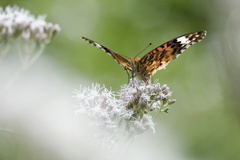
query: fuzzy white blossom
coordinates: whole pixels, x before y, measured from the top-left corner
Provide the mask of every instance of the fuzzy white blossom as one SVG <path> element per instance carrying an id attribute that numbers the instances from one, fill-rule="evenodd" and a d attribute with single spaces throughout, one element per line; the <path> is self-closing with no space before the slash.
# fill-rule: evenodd
<path id="1" fill-rule="evenodd" d="M 105 141 L 112 143 L 114 143 L 118 141 L 120 137 L 124 135 L 128 138 L 132 138 L 137 135 L 141 134 L 147 130 L 151 129 L 155 132 L 153 119 L 149 112 L 155 111 L 159 111 L 154 113 L 157 114 L 160 112 L 165 112 L 169 109 L 168 105 L 173 103 L 176 101 L 170 99 L 171 93 L 167 85 L 160 86 L 160 84 L 156 82 L 152 84 L 147 84 L 136 79 L 130 79 L 129 83 L 121 86 L 120 92 L 114 92 L 107 89 L 99 84 L 93 84 L 92 87 L 84 88 L 80 88 L 80 90 L 75 90 L 74 92 L 77 103 L 76 110 L 77 113 L 83 113 L 87 115 L 92 119 L 94 124 L 102 128 L 104 131 L 102 135 Z"/>
<path id="2" fill-rule="evenodd" d="M 54 35 L 60 31 L 60 28 L 58 24 L 53 24 L 45 21 L 46 15 L 41 15 L 35 18 L 35 16 L 30 14 L 31 13 L 27 10 L 14 6 L 12 7 L 8 6 L 5 9 L 0 6 L 0 62 L 7 54 L 12 46 L 18 46 L 19 48 L 17 52 L 20 56 L 20 58 L 24 67 L 25 68 L 31 65 L 40 56 L 44 49 L 46 44 L 48 44 L 54 36 Z"/>
<path id="3" fill-rule="evenodd" d="M 14 81 L 16 81 L 18 77 L 21 73 L 35 62 L 43 52 L 46 46 L 52 39 L 60 30 L 59 24 L 53 24 L 45 21 L 46 16 L 40 15 L 36 17 L 27 10 L 20 8 L 16 6 L 11 7 L 10 5 L 5 8 L 0 7 L 0 65 L 6 63 L 2 60 L 7 59 L 7 55 L 13 54 L 15 56 L 9 56 L 9 58 L 19 58 L 20 63 L 16 63 L 16 69 L 12 70 L 11 74 L 7 77 L 4 78 L 7 80 L 0 84 L 0 94 L 4 93 Z M 8 60 L 5 61 L 8 62 Z"/>
<path id="4" fill-rule="evenodd" d="M 3 42 L 7 41 L 11 39 L 16 39 L 20 38 L 25 41 L 31 41 L 31 40 L 35 41 L 39 43 L 48 43 L 51 38 L 54 35 L 61 30 L 60 29 L 59 25 L 46 22 L 45 20 L 46 16 L 41 15 L 36 18 L 32 15 L 31 15 L 29 11 L 20 8 L 16 6 L 12 7 L 9 6 L 4 9 L 0 7 L 0 41 Z"/>

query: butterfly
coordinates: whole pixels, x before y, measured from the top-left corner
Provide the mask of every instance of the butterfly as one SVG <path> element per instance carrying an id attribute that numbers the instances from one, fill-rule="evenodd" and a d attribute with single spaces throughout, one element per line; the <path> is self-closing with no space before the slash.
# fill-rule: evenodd
<path id="1" fill-rule="evenodd" d="M 85 37 L 81 37 L 85 40 L 94 46 L 104 51 L 113 57 L 127 72 L 132 74 L 132 78 L 137 77 L 147 83 L 149 83 L 150 80 L 153 75 L 159 70 L 163 69 L 167 66 L 170 61 L 176 58 L 184 51 L 189 47 L 194 44 L 199 42 L 205 37 L 207 32 L 205 31 L 197 31 L 199 32 L 194 32 L 186 34 L 183 35 L 173 39 L 157 47 L 148 53 L 144 55 L 141 59 L 137 57 L 136 56 L 130 59 L 126 58 L 122 55 L 108 48 Z"/>

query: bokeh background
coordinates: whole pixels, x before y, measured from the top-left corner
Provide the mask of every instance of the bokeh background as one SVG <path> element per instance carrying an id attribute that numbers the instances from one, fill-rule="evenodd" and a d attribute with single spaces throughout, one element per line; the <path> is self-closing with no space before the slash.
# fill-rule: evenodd
<path id="1" fill-rule="evenodd" d="M 103 0 L 0 0 L 1 6 L 15 5 L 29 10 L 33 15 L 46 14 L 48 21 L 61 25 L 61 31 L 46 48 L 43 54 L 36 63 L 27 70 L 0 98 L 0 127 L 14 131 L 18 135 L 1 132 L 0 137 L 0 160 L 16 159 L 23 160 L 52 160 L 99 159 L 97 152 L 99 147 L 91 134 L 96 130 L 88 126 L 88 121 L 83 118 L 76 118 L 73 113 L 74 107 L 73 89 L 79 89 L 80 84 L 87 86 L 97 82 L 115 91 L 119 90 L 121 85 L 127 82 L 127 75 L 123 69 L 105 53 L 82 40 L 80 36 L 85 36 L 98 42 L 128 57 L 133 57 L 150 43 L 154 44 L 148 48 L 146 52 L 169 40 L 185 33 L 202 30 L 207 30 L 208 34 L 202 42 L 191 47 L 169 65 L 166 70 L 160 71 L 154 75 L 154 79 L 159 79 L 161 84 L 167 84 L 173 92 L 173 97 L 178 100 L 172 107 L 168 114 L 161 114 L 156 120 L 156 134 L 148 132 L 136 138 L 121 156 L 114 158 L 133 159 L 160 159 L 177 160 L 181 159 L 188 160 L 235 160 L 240 159 L 240 47 L 240 8 L 240 2 L 232 0 L 227 1 L 221 0 L 170 0 L 166 1 L 160 0 L 123 0 L 119 1 Z M 19 57 L 11 56 L 7 62 L 1 64 L 2 78 L 9 74 L 9 70 Z"/>

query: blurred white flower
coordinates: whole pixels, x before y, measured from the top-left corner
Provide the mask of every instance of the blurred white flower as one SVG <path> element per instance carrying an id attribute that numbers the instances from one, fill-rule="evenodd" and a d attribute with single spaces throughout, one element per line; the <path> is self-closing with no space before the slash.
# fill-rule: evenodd
<path id="1" fill-rule="evenodd" d="M 75 90 L 74 92 L 77 103 L 76 110 L 77 113 L 83 113 L 87 115 L 92 119 L 94 124 L 102 128 L 104 132 L 102 135 L 104 140 L 111 144 L 117 142 L 122 136 L 126 136 L 128 138 L 133 138 L 137 135 L 141 134 L 147 130 L 151 129 L 155 132 L 153 119 L 150 113 L 152 111 L 165 112 L 169 109 L 167 105 L 176 102 L 170 99 L 171 93 L 167 85 L 160 86 L 160 84 L 156 82 L 152 84 L 147 84 L 136 79 L 130 79 L 129 84 L 122 85 L 119 92 L 113 92 L 98 84 L 93 84 L 92 87 L 86 88 L 80 88 L 80 90 Z"/>
<path id="2" fill-rule="evenodd" d="M 27 41 L 35 41 L 39 43 L 48 43 L 52 36 L 56 34 L 56 33 L 60 31 L 60 27 L 56 24 L 48 23 L 45 20 L 46 16 L 41 15 L 36 18 L 32 15 L 31 15 L 29 11 L 20 8 L 16 6 L 12 7 L 9 6 L 4 9 L 0 7 L 0 41 L 7 41 L 11 39 L 15 39 L 22 38 L 22 40 Z M 26 35 L 30 35 L 31 36 L 26 36 Z"/>
<path id="3" fill-rule="evenodd" d="M 2 60 L 8 52 L 12 45 L 15 45 L 15 43 L 20 43 L 18 52 L 19 52 L 22 62 L 25 68 L 31 65 L 40 55 L 44 49 L 46 44 L 50 42 L 54 35 L 60 31 L 59 25 L 46 22 L 45 20 L 46 16 L 41 15 L 36 18 L 32 15 L 31 15 L 29 11 L 23 9 L 16 6 L 12 7 L 8 6 L 4 9 L 0 7 L 0 60 Z"/>
<path id="4" fill-rule="evenodd" d="M 5 8 L 0 7 L 0 64 L 2 64 L 3 59 L 10 53 L 20 57 L 20 66 L 17 66 L 16 70 L 11 72 L 14 73 L 5 79 L 7 80 L 0 86 L 0 94 L 4 93 L 5 90 L 17 79 L 21 72 L 33 64 L 37 60 L 44 50 L 46 45 L 51 41 L 55 34 L 59 32 L 60 28 L 58 24 L 53 24 L 45 21 L 46 16 L 41 15 L 35 18 L 35 16 L 30 14 L 28 10 L 23 9 L 16 6 L 11 7 L 10 5 Z M 12 56 L 13 58 L 16 56 Z"/>

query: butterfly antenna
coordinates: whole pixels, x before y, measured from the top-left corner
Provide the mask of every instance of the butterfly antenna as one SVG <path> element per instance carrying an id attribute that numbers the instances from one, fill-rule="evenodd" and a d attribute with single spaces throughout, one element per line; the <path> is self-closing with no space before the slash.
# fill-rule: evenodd
<path id="1" fill-rule="evenodd" d="M 151 45 L 153 44 L 151 43 L 149 43 L 144 49 L 135 56 L 136 57 L 144 51 Z"/>

